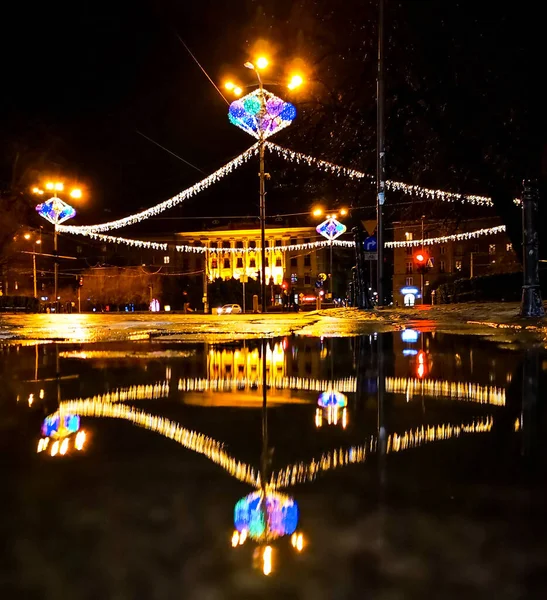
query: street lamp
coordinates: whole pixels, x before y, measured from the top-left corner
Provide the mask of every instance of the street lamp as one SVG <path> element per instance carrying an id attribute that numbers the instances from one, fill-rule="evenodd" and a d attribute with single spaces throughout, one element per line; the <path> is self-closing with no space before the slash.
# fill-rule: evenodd
<path id="1" fill-rule="evenodd" d="M 296 116 L 296 108 L 290 103 L 285 101 L 264 89 L 263 83 L 260 71 L 268 67 L 270 61 L 265 57 L 259 57 L 254 63 L 250 61 L 245 62 L 244 66 L 256 74 L 258 89 L 253 91 L 242 98 L 231 103 L 229 111 L 229 119 L 231 123 L 239 127 L 254 137 L 258 139 L 260 167 L 260 186 L 259 190 L 260 202 L 261 255 L 261 295 L 262 311 L 266 313 L 266 250 L 265 227 L 266 216 L 265 199 L 265 141 L 267 137 L 291 124 Z M 300 86 L 303 82 L 303 77 L 295 73 L 289 81 L 288 88 L 292 90 Z M 238 96 L 242 93 L 242 88 L 230 81 L 225 83 L 225 88 Z"/>
<path id="2" fill-rule="evenodd" d="M 58 196 L 58 192 L 64 191 L 64 182 L 55 181 L 48 181 L 45 185 L 46 190 L 53 192 L 53 197 L 45 202 L 38 205 L 36 209 L 39 214 L 54 225 L 54 291 L 56 312 L 58 312 L 58 244 L 57 240 L 58 232 L 57 227 L 65 221 L 75 216 L 76 212 L 73 207 L 62 201 Z M 73 198 L 78 199 L 82 197 L 82 191 L 78 188 L 73 188 L 68 194 Z M 44 191 L 37 187 L 32 188 L 32 192 L 38 195 L 43 195 Z"/>
<path id="3" fill-rule="evenodd" d="M 326 220 L 321 223 L 316 227 L 316 231 L 330 241 L 330 267 L 329 280 L 330 278 L 329 292 L 333 301 L 334 301 L 333 267 L 333 240 L 343 234 L 347 230 L 346 226 L 341 223 L 337 220 L 339 214 L 333 212 L 326 215 Z M 317 207 L 312 212 L 313 216 L 318 217 L 323 215 L 323 208 Z M 346 216 L 349 211 L 345 208 L 340 208 L 339 212 L 341 216 Z"/>

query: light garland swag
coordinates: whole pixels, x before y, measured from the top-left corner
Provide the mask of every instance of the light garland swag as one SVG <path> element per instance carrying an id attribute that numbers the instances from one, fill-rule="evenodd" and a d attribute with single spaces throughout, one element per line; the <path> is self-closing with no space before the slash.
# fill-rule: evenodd
<path id="1" fill-rule="evenodd" d="M 103 232 L 117 229 L 134 224 L 176 206 L 191 197 L 206 189 L 242 165 L 258 152 L 258 143 L 252 146 L 243 153 L 207 177 L 173 197 L 142 212 L 117 220 L 96 225 L 84 226 L 70 226 L 58 225 L 56 229 L 60 232 L 79 234 L 88 234 L 92 232 Z"/>
<path id="2" fill-rule="evenodd" d="M 485 228 L 469 232 L 444 236 L 416 240 L 388 242 L 384 244 L 384 248 L 392 248 L 413 247 L 425 245 L 431 245 L 439 243 L 444 243 L 452 241 L 466 240 L 486 235 L 492 235 L 505 232 L 507 227 L 504 225 L 489 228 Z"/>
<path id="3" fill-rule="evenodd" d="M 451 202 L 459 201 L 477 205 L 494 206 L 491 198 L 485 196 L 461 194 L 427 188 L 420 186 L 407 184 L 403 182 L 388 180 L 386 183 L 388 190 L 400 191 L 406 194 Z M 361 179 L 365 178 L 374 181 L 374 176 L 353 169 L 342 167 L 337 165 L 302 153 L 287 149 L 271 142 L 265 142 L 267 148 L 275 152 L 284 159 L 298 163 L 304 162 L 310 166 L 317 166 L 325 171 L 330 172 L 339 176 L 342 175 L 357 179 Z"/>

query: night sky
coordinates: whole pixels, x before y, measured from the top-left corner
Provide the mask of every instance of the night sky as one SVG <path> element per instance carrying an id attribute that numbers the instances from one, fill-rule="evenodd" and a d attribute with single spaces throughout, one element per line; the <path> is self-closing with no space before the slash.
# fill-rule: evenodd
<path id="1" fill-rule="evenodd" d="M 281 0 L 227 2 L 174 0 L 121 2 L 99 1 L 71 3 L 22 3 L 4 10 L 1 121 L 3 145 L 0 179 L 8 186 L 15 149 L 22 149 L 21 164 L 31 174 L 37 155 L 50 171 L 85 182 L 90 195 L 78 218 L 79 224 L 108 220 L 160 202 L 202 178 L 204 174 L 176 159 L 141 136 L 140 131 L 208 174 L 248 147 L 254 140 L 227 122 L 227 106 L 181 44 L 179 35 L 219 86 L 228 73 L 252 84 L 252 74 L 243 67 L 258 39 L 267 40 L 273 52 L 275 76 L 284 77 L 283 67 L 297 57 L 304 60 L 311 83 L 293 100 L 300 112 L 292 127 L 274 137 L 277 143 L 374 173 L 375 132 L 376 2 Z M 543 49 L 535 5 L 528 1 L 514 5 L 424 1 L 387 2 L 388 71 L 387 90 L 388 175 L 409 182 L 470 193 L 518 195 L 523 176 L 540 176 L 546 128 L 541 87 Z M 278 174 L 269 185 L 268 213 L 304 210 L 318 197 L 366 206 L 375 202 L 372 187 L 355 187 L 311 171 L 296 174 L 277 159 L 270 159 L 269 168 Z M 257 214 L 258 181 L 254 164 L 165 216 Z M 181 222 L 163 221 L 162 228 L 182 227 Z"/>

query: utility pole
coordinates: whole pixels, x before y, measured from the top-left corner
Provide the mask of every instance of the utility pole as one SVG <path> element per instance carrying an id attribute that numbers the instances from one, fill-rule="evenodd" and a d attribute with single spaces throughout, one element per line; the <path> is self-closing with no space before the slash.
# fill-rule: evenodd
<path id="1" fill-rule="evenodd" d="M 421 271 L 421 304 L 424 305 L 424 273 L 425 265 L 424 265 Z M 422 255 L 424 255 L 424 221 L 425 217 L 426 216 L 422 215 L 421 224 L 421 232 L 422 246 L 421 251 L 422 249 Z"/>
<path id="2" fill-rule="evenodd" d="M 378 39 L 378 64 L 377 87 L 377 237 L 377 247 L 378 251 L 377 270 L 377 279 L 378 307 L 384 306 L 384 254 L 383 207 L 385 200 L 385 144 L 384 107 L 385 103 L 384 94 L 384 12 L 385 0 L 379 0 Z"/>
<path id="3" fill-rule="evenodd" d="M 545 313 L 543 306 L 540 287 L 538 266 L 539 260 L 538 238 L 536 226 L 538 215 L 538 196 L 535 182 L 526 179 L 523 183 L 522 212 L 523 242 L 523 263 L 524 275 L 520 313 L 520 317 L 543 317 Z"/>
<path id="4" fill-rule="evenodd" d="M 265 225 L 266 216 L 265 201 L 265 137 L 261 126 L 259 132 L 259 146 L 260 168 L 260 216 L 261 238 L 261 293 L 262 313 L 267 312 L 266 303 L 266 248 Z M 261 109 L 261 119 L 266 110 L 261 77 L 256 70 L 260 86 Z"/>

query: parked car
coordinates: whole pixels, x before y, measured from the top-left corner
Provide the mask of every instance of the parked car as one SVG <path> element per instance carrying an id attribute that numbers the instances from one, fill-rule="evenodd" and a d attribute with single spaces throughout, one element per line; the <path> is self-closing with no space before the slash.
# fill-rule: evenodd
<path id="1" fill-rule="evenodd" d="M 217 309 L 217 314 L 231 314 L 242 313 L 241 305 L 237 304 L 227 304 L 223 306 L 218 308 Z"/>

